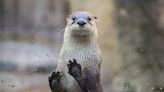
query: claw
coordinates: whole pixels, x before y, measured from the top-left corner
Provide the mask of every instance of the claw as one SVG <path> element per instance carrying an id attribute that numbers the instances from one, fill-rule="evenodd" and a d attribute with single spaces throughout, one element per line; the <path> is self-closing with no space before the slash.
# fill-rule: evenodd
<path id="1" fill-rule="evenodd" d="M 74 77 L 76 79 L 80 77 L 81 75 L 81 65 L 77 63 L 76 59 L 73 59 L 73 63 L 70 59 L 69 62 L 69 64 L 67 64 L 68 70 L 69 68 L 68 73 Z"/>
<path id="2" fill-rule="evenodd" d="M 73 59 L 73 62 L 76 63 L 76 59 Z"/>
<path id="3" fill-rule="evenodd" d="M 69 63 L 72 63 L 71 59 L 70 61 L 69 59 Z"/>
<path id="4" fill-rule="evenodd" d="M 61 75 L 59 71 L 56 72 L 53 72 L 52 75 L 48 78 L 49 79 L 49 85 L 50 85 L 51 90 L 57 90 L 60 89 L 60 78 L 61 78 Z M 54 91 L 53 91 L 54 92 Z M 56 91 L 55 92 L 56 92 Z"/>

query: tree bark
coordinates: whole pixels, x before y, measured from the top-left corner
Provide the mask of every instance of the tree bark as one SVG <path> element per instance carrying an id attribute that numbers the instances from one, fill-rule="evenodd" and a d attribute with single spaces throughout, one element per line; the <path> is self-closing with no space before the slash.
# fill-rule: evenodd
<path id="1" fill-rule="evenodd" d="M 7 31 L 0 32 L 2 33 L 0 35 L 4 36 L 7 35 L 7 37 L 13 39 L 13 38 L 18 40 L 19 39 L 26 40 L 30 41 L 37 38 L 38 37 L 42 37 L 42 39 L 41 41 L 45 40 L 49 40 L 51 41 L 55 40 L 59 40 L 61 39 L 56 39 L 56 34 L 63 29 L 64 29 L 66 22 L 66 17 L 68 13 L 70 10 L 70 5 L 68 0 L 1 0 L 0 3 L 0 18 L 1 20 L 0 27 Z M 62 37 L 60 34 L 60 38 Z"/>
<path id="2" fill-rule="evenodd" d="M 3 30 L 4 28 L 4 19 L 5 15 L 4 11 L 5 13 L 4 8 L 4 0 L 1 0 L 0 3 L 0 23 L 1 21 L 0 26 L 0 30 Z"/>
<path id="3" fill-rule="evenodd" d="M 159 1 L 161 0 L 117 0 L 116 3 L 117 11 L 116 24 L 118 27 L 118 35 L 120 50 L 122 57 L 121 67 L 122 69 L 119 76 L 113 81 L 113 92 L 163 92 L 164 90 L 164 80 L 161 78 L 164 77 L 164 61 L 163 63 L 164 57 L 163 58 L 164 52 L 164 29 L 160 28 L 159 25 L 160 10 Z"/>

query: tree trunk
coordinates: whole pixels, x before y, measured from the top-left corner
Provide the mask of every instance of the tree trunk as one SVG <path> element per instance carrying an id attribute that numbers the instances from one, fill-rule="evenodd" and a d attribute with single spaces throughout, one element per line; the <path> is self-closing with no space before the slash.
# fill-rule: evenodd
<path id="1" fill-rule="evenodd" d="M 4 29 L 4 15 L 5 17 L 4 11 L 5 13 L 4 8 L 4 0 L 1 0 L 0 3 L 0 23 L 1 21 L 0 26 L 0 31 Z"/>
<path id="2" fill-rule="evenodd" d="M 118 35 L 120 50 L 122 57 L 121 67 L 122 69 L 119 76 L 113 81 L 113 92 L 163 92 L 164 90 L 164 80 L 162 79 L 164 76 L 164 61 L 163 63 L 164 57 L 163 58 L 164 52 L 164 31 L 159 25 L 160 9 L 160 5 L 159 0 L 118 0 L 116 1 L 117 13 L 116 24 L 118 27 Z"/>
<path id="3" fill-rule="evenodd" d="M 70 9 L 69 1 L 67 0 L 1 0 L 0 3 L 0 18 L 2 22 L 0 23 L 0 27 L 3 28 L 5 28 L 5 34 L 7 34 L 7 38 L 8 37 L 12 39 L 12 36 L 17 38 L 18 39 L 31 40 L 31 38 L 35 38 L 32 36 L 42 37 L 42 40 L 51 40 L 51 42 L 54 37 L 54 33 L 56 37 L 56 33 L 60 31 L 65 27 L 66 21 L 66 17 Z M 0 35 L 4 36 L 5 35 L 1 31 L 2 35 L 1 33 Z"/>

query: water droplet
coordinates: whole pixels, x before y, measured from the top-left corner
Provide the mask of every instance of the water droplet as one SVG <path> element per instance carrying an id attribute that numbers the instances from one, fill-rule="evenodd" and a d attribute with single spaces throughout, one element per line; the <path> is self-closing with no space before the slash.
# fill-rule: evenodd
<path id="1" fill-rule="evenodd" d="M 138 53 L 146 53 L 146 48 L 142 47 L 136 49 Z"/>
<path id="2" fill-rule="evenodd" d="M 152 90 L 154 90 L 154 87 L 152 87 Z"/>

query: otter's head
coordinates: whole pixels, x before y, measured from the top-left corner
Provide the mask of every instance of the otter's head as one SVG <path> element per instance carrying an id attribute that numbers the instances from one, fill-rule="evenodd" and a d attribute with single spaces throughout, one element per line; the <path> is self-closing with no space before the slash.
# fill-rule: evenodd
<path id="1" fill-rule="evenodd" d="M 65 32 L 66 30 L 67 32 L 67 34 L 74 36 L 86 36 L 97 35 L 96 21 L 97 17 L 96 17 L 91 14 L 87 12 L 81 11 L 77 11 L 79 12 L 72 13 L 72 14 L 68 16 L 67 20 L 67 24 Z"/>

